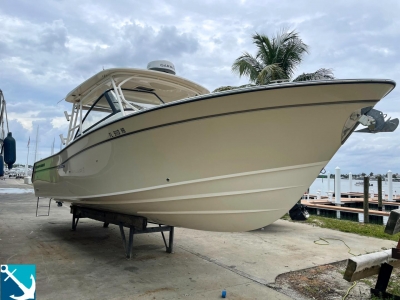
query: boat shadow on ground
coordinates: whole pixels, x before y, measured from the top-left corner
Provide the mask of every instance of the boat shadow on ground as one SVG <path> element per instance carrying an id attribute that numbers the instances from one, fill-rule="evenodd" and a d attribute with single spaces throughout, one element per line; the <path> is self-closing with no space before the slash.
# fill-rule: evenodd
<path id="1" fill-rule="evenodd" d="M 46 236 L 40 240 L 47 243 L 55 242 L 64 246 L 63 247 L 71 248 L 70 251 L 92 256 L 94 258 L 105 259 L 111 256 L 115 258 L 121 258 L 125 259 L 125 253 L 119 228 L 111 223 L 108 228 L 103 228 L 101 222 L 85 221 L 80 221 L 76 231 L 72 231 L 69 224 L 62 222 L 48 222 L 42 229 L 42 233 Z M 132 259 L 136 259 L 155 258 L 159 255 L 165 253 L 165 247 L 162 240 L 161 234 L 142 234 L 134 236 L 134 240 L 132 253 L 133 255 Z M 148 254 L 151 250 L 151 255 Z"/>

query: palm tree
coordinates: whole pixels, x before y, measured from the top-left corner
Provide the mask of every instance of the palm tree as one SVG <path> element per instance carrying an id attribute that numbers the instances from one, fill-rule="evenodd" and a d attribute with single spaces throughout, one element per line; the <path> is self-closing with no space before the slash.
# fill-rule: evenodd
<path id="1" fill-rule="evenodd" d="M 236 59 L 232 66 L 232 71 L 239 74 L 239 76 L 248 76 L 251 84 L 256 85 L 265 85 L 277 80 L 290 80 L 294 74 L 296 68 L 302 61 L 304 54 L 308 53 L 308 47 L 300 38 L 297 32 L 293 31 L 287 32 L 283 30 L 271 39 L 267 36 L 256 33 L 252 38 L 254 43 L 258 49 L 255 57 L 246 52 Z M 292 81 L 318 80 L 325 79 L 334 79 L 332 71 L 333 70 L 322 68 L 313 73 L 303 73 Z M 220 87 L 214 91 L 228 90 L 236 88 L 238 87 Z"/>

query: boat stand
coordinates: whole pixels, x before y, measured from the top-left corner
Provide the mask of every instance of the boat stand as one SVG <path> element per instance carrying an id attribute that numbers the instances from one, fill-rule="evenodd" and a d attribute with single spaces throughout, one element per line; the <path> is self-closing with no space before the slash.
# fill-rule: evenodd
<path id="1" fill-rule="evenodd" d="M 165 247 L 167 253 L 173 253 L 174 227 L 160 224 L 156 227 L 147 227 L 147 218 L 139 216 L 123 214 L 95 209 L 73 205 L 71 205 L 72 223 L 72 230 L 75 231 L 77 227 L 80 218 L 88 218 L 103 222 L 103 227 L 107 228 L 110 223 L 119 226 L 125 252 L 128 259 L 132 258 L 133 241 L 134 234 L 161 232 Z M 129 228 L 128 243 L 125 235 L 124 228 L 125 227 Z M 169 231 L 169 240 L 167 244 L 164 234 L 165 231 Z"/>

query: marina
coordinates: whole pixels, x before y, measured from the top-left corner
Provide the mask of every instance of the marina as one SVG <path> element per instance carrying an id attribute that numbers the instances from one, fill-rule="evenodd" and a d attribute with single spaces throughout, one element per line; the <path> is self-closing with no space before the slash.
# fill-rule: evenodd
<path id="1" fill-rule="evenodd" d="M 318 191 L 321 197 L 328 197 L 328 192 L 330 191 L 334 192 L 335 182 L 334 178 L 329 179 L 325 178 L 316 178 L 309 188 L 309 193 L 317 197 Z M 363 189 L 364 189 L 362 180 L 352 180 L 352 182 L 347 179 L 341 178 L 340 183 L 340 187 L 341 191 L 346 191 L 346 193 L 363 193 Z M 400 197 L 400 182 L 396 181 L 392 181 L 393 191 L 393 195 Z M 377 182 L 375 179 L 374 181 L 370 180 L 370 184 L 372 184 L 369 189 L 371 193 L 377 194 Z M 387 181 L 382 180 L 382 190 L 383 194 L 385 194 L 387 199 L 389 186 Z M 361 182 L 361 184 L 356 184 L 357 182 Z M 347 195 L 344 196 L 347 197 Z"/>
<path id="2" fill-rule="evenodd" d="M 400 2 L 359 4 L 348 1 L 265 2 L 261 1 L 142 1 L 139 6 L 131 1 L 17 1 L 5 2 L 1 7 L 0 76 L 0 300 L 126 299 L 151 300 L 204 299 L 257 300 L 329 300 L 400 299 L 400 125 L 399 52 L 400 28 L 397 13 L 400 9 Z"/>
<path id="3" fill-rule="evenodd" d="M 389 180 L 380 180 L 374 181 L 375 185 L 370 182 L 368 178 L 364 178 L 368 182 L 356 181 L 353 187 L 353 176 L 349 172 L 349 179 L 343 180 L 340 174 L 340 168 L 336 167 L 337 174 L 333 180 L 329 174 L 326 178 L 317 178 L 313 184 L 303 196 L 300 203 L 306 207 L 309 213 L 333 218 L 350 220 L 365 223 L 371 222 L 384 225 L 387 224 L 390 211 L 400 208 L 400 195 L 397 195 L 397 190 L 400 186 L 399 182 L 394 182 L 392 178 L 392 171 L 388 172 Z M 336 192 L 340 193 L 340 197 L 336 197 Z M 350 192 L 340 192 L 347 189 Z M 390 194 L 386 194 L 384 187 Z M 317 192 L 313 195 L 310 191 Z"/>

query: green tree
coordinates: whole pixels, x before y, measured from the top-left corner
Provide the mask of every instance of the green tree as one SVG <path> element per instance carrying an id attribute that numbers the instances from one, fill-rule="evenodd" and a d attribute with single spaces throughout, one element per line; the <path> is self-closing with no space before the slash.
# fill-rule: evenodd
<path id="1" fill-rule="evenodd" d="M 287 81 L 291 80 L 298 65 L 302 62 L 304 54 L 308 53 L 308 47 L 300 38 L 298 33 L 294 31 L 287 32 L 283 30 L 272 38 L 257 33 L 252 36 L 253 42 L 257 46 L 257 51 L 255 56 L 245 52 L 239 57 L 235 61 L 232 66 L 232 71 L 240 76 L 248 76 L 251 85 L 264 85 L 275 81 L 282 80 Z M 334 79 L 332 70 L 323 68 L 311 73 L 304 73 L 292 80 L 294 81 L 318 80 L 325 79 Z M 218 88 L 213 92 L 238 88 L 237 87 L 228 86 Z"/>

